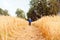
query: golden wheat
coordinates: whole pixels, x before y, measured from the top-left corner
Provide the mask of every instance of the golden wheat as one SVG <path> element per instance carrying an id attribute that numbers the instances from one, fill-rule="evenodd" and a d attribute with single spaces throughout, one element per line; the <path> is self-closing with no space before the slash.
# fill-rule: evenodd
<path id="1" fill-rule="evenodd" d="M 32 23 L 32 25 L 38 28 L 40 28 L 38 29 L 42 32 L 42 36 L 46 39 L 44 40 L 60 40 L 60 16 L 47 16 L 43 17 L 40 19 Z"/>

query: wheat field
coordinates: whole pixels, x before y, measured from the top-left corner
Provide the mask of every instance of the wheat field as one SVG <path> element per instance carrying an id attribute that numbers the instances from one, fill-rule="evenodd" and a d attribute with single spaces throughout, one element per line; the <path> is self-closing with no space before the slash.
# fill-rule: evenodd
<path id="1" fill-rule="evenodd" d="M 0 40 L 60 40 L 60 16 L 45 16 L 40 19 L 31 23 L 33 24 L 30 26 L 28 25 L 28 21 L 27 21 L 24 19 L 15 17 L 7 16 L 0 16 Z"/>

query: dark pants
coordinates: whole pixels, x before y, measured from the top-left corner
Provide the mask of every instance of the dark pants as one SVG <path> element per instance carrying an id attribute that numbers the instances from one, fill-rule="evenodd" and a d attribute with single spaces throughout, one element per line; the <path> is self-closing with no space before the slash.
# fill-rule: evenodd
<path id="1" fill-rule="evenodd" d="M 29 22 L 29 25 L 31 25 L 31 22 Z"/>

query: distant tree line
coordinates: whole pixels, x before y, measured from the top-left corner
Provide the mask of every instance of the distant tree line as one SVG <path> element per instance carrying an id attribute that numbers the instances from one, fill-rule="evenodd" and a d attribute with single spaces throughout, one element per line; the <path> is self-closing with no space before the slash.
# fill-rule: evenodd
<path id="1" fill-rule="evenodd" d="M 23 10 L 18 8 L 17 7 L 16 13 L 15 11 L 16 17 L 24 18 L 25 20 L 25 14 Z M 9 11 L 5 9 L 4 11 L 1 7 L 0 9 L 0 15 L 9 16 L 10 16 L 8 12 Z"/>
<path id="2" fill-rule="evenodd" d="M 27 14 L 27 17 L 32 19 L 34 21 L 42 17 L 42 16 L 46 16 L 51 15 L 52 16 L 53 15 L 57 15 L 59 11 L 59 5 L 60 3 L 56 0 L 31 0 L 30 3 L 30 9 Z"/>
<path id="3" fill-rule="evenodd" d="M 9 11 L 5 9 L 4 11 L 1 7 L 0 9 L 0 15 L 2 15 L 9 16 L 8 12 Z"/>
<path id="4" fill-rule="evenodd" d="M 17 7 L 16 13 L 17 17 L 24 18 L 25 18 L 25 14 L 23 10 L 18 8 Z"/>
<path id="5" fill-rule="evenodd" d="M 31 0 L 30 3 L 30 8 L 27 14 L 27 17 L 32 19 L 32 21 L 35 21 L 43 16 L 48 16 L 51 15 L 49 16 L 56 15 L 57 15 L 59 11 L 60 7 L 60 2 L 57 0 Z M 19 8 L 17 8 L 15 13 L 16 15 L 16 17 L 22 18 L 26 19 L 25 14 L 23 10 Z M 9 11 L 5 9 L 4 11 L 1 7 L 0 9 L 0 15 L 10 16 L 8 12 Z"/>

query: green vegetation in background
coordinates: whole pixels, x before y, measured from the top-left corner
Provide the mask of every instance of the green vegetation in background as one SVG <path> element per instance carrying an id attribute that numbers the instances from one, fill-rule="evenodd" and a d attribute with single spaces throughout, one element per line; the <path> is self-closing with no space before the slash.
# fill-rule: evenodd
<path id="1" fill-rule="evenodd" d="M 23 10 L 18 8 L 16 11 L 16 13 L 17 17 L 24 18 L 25 18 L 25 15 Z"/>
<path id="2" fill-rule="evenodd" d="M 59 10 L 59 5 L 58 7 L 59 3 L 57 0 L 47 0 L 49 1 L 45 0 L 31 0 L 30 3 L 31 7 L 30 5 L 30 9 L 28 13 L 27 14 L 28 18 L 30 18 L 34 21 L 42 17 L 42 16 L 53 15 L 57 15 Z"/>
<path id="3" fill-rule="evenodd" d="M 0 9 L 0 15 L 2 15 L 9 16 L 8 12 L 9 11 L 5 9 L 4 11 L 1 7 Z"/>

